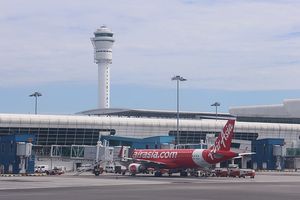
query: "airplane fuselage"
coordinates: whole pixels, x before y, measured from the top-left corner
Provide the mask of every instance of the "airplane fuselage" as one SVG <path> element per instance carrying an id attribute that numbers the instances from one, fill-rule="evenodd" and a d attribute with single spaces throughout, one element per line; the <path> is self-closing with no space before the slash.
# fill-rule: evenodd
<path id="1" fill-rule="evenodd" d="M 142 150 L 134 150 L 132 157 L 134 159 L 141 159 L 146 161 L 150 161 L 158 163 L 164 163 L 166 169 L 185 168 L 204 168 L 208 167 L 213 164 L 235 157 L 237 154 L 233 152 L 229 151 L 223 152 L 219 152 L 216 157 L 215 153 L 213 158 L 209 156 L 211 149 L 144 149 Z"/>
<path id="2" fill-rule="evenodd" d="M 231 142 L 233 135 L 234 123 L 236 122 L 233 120 L 228 120 L 224 127 L 222 131 L 217 138 L 214 144 L 208 149 L 146 149 L 134 150 L 131 156 L 132 163 L 128 166 L 129 170 L 133 175 L 137 173 L 145 171 L 148 168 L 155 168 L 156 170 L 165 169 L 173 169 L 180 170 L 200 168 L 206 168 L 213 164 L 215 164 L 232 158 L 238 156 L 238 154 L 234 152 L 230 151 Z"/>

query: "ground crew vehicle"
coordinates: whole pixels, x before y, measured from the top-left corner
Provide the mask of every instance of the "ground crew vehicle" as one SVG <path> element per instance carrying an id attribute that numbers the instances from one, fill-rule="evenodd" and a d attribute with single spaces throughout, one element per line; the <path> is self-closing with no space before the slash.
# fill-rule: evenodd
<path id="1" fill-rule="evenodd" d="M 64 171 L 62 169 L 55 167 L 54 168 L 54 169 L 48 171 L 47 175 L 59 175 L 64 174 Z"/>
<path id="2" fill-rule="evenodd" d="M 35 173 L 49 173 L 49 166 L 47 165 L 37 165 L 35 168 Z"/>
<path id="3" fill-rule="evenodd" d="M 95 175 L 96 176 L 98 176 L 103 173 L 104 169 L 103 168 L 100 164 L 96 164 L 94 167 L 93 172 Z"/>
<path id="4" fill-rule="evenodd" d="M 228 169 L 226 168 L 217 168 L 216 167 L 215 172 L 216 177 L 227 177 L 228 175 Z"/>
<path id="5" fill-rule="evenodd" d="M 249 176 L 250 178 L 254 178 L 255 176 L 255 170 L 251 169 L 240 169 L 240 177 L 246 178 L 244 177 Z"/>
<path id="6" fill-rule="evenodd" d="M 127 171 L 126 167 L 125 167 L 121 165 L 116 165 L 115 168 L 115 172 L 116 174 L 120 174 L 125 175 L 126 171 Z"/>

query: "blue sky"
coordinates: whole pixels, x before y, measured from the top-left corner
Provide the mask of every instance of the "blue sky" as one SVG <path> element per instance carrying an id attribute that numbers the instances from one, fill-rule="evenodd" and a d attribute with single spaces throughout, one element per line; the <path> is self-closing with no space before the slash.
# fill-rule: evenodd
<path id="1" fill-rule="evenodd" d="M 0 1 L 0 113 L 34 113 L 34 100 L 27 95 L 39 90 L 43 95 L 39 100 L 39 112 L 46 114 L 70 114 L 97 107 L 97 67 L 93 60 L 93 51 L 90 39 L 97 28 L 105 23 L 115 34 L 115 43 L 113 49 L 113 63 L 111 67 L 111 107 L 176 110 L 176 84 L 170 80 L 172 76 L 180 74 L 189 80 L 181 85 L 181 110 L 209 112 L 215 110 L 209 105 L 215 101 L 221 102 L 220 111 L 227 112 L 229 107 L 245 105 L 279 104 L 286 98 L 300 98 L 300 1 L 262 1 L 233 1 L 227 0 L 221 1 L 163 0 L 144 1 L 126 0 L 113 1 L 95 0 L 84 1 L 68 0 L 53 1 L 48 0 Z"/>

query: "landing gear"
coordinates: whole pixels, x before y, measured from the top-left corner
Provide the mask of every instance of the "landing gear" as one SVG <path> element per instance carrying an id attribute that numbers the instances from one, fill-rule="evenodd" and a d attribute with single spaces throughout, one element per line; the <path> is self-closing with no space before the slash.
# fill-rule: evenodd
<path id="1" fill-rule="evenodd" d="M 180 176 L 185 177 L 189 176 L 187 175 L 189 174 L 185 171 L 181 171 L 180 174 Z"/>
<path id="2" fill-rule="evenodd" d="M 190 176 L 198 177 L 199 175 L 198 171 L 191 171 L 190 174 Z"/>
<path id="3" fill-rule="evenodd" d="M 155 171 L 154 176 L 157 177 L 161 177 L 162 175 L 163 174 L 159 171 Z"/>

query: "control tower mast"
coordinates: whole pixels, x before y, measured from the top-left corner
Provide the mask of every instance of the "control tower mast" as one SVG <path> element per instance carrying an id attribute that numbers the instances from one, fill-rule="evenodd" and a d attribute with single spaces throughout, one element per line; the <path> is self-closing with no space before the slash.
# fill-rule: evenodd
<path id="1" fill-rule="evenodd" d="M 94 60 L 97 65 L 98 63 L 98 108 L 109 108 L 110 106 L 110 67 L 109 67 L 112 62 L 112 47 L 114 42 L 113 33 L 112 31 L 105 26 L 102 26 L 94 32 L 94 37 L 90 39 L 94 47 Z"/>

